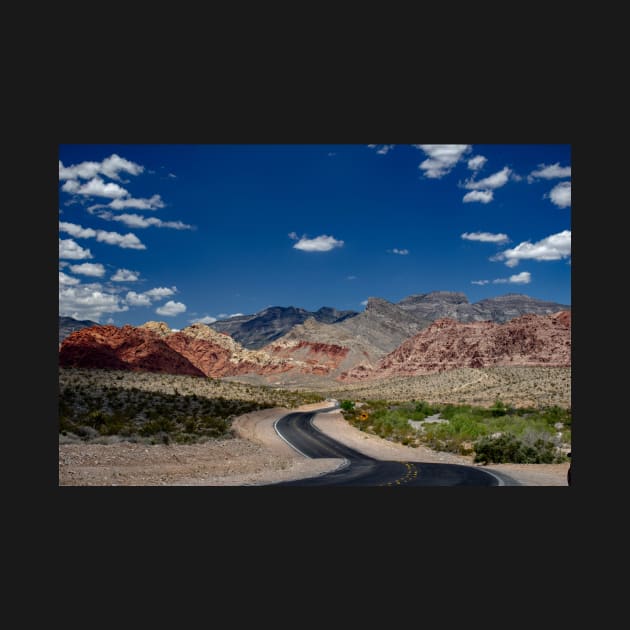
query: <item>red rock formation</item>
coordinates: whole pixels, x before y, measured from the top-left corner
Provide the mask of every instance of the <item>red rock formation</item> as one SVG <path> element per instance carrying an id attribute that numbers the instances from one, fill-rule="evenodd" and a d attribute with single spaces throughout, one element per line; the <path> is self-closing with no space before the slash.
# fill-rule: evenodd
<path id="1" fill-rule="evenodd" d="M 197 368 L 186 358 L 172 349 L 163 339 L 150 330 L 128 326 L 119 327 L 111 326 L 96 326 L 82 329 L 71 334 L 63 341 L 59 354 L 59 365 L 66 367 L 81 367 L 128 370 L 203 376 L 203 372 Z"/>
<path id="2" fill-rule="evenodd" d="M 298 341 L 287 341 L 272 343 L 264 347 L 265 351 L 274 357 L 291 359 L 299 361 L 306 365 L 297 367 L 299 373 L 328 374 L 337 370 L 349 353 L 349 349 L 338 345 L 302 340 Z"/>
<path id="3" fill-rule="evenodd" d="M 440 319 L 424 330 L 401 344 L 398 348 L 383 358 L 374 370 L 357 367 L 341 375 L 341 380 L 359 380 L 392 376 L 409 376 L 462 367 L 515 366 L 571 366 L 571 313 L 563 311 L 552 315 L 542 315 L 527 314 L 502 324 L 488 322 L 459 323 L 451 319 Z"/>

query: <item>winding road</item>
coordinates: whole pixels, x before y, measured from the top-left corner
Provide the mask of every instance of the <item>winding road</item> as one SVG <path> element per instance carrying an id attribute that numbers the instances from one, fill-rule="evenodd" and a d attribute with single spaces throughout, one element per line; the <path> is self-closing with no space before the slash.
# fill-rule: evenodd
<path id="1" fill-rule="evenodd" d="M 330 411 L 339 407 L 336 406 L 309 412 L 294 412 L 286 415 L 274 422 L 274 427 L 279 436 L 300 454 L 310 458 L 341 458 L 345 460 L 344 465 L 332 472 L 320 476 L 273 484 L 280 486 L 462 486 L 485 486 L 514 485 L 513 480 L 474 467 L 456 464 L 443 464 L 378 460 L 363 454 L 333 439 L 314 426 L 313 419 L 317 413 Z"/>

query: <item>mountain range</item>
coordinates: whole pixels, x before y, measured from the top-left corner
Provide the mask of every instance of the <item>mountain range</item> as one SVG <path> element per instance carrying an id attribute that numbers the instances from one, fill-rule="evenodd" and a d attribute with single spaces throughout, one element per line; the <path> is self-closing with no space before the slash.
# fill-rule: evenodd
<path id="1" fill-rule="evenodd" d="M 470 304 L 464 294 L 437 292 L 408 297 L 396 304 L 377 298 L 370 298 L 363 313 L 322 309 L 317 312 L 331 323 L 321 321 L 304 309 L 266 309 L 255 316 L 244 316 L 233 326 L 234 334 L 249 324 L 249 341 L 258 345 L 262 336 L 273 335 L 272 341 L 258 348 L 248 348 L 234 337 L 205 324 L 195 323 L 179 331 L 172 331 L 164 322 L 148 322 L 141 326 L 84 326 L 70 333 L 61 344 L 58 363 L 63 366 L 137 370 L 216 377 L 251 375 L 305 375 L 347 381 L 421 374 L 459 367 L 482 367 L 504 365 L 569 366 L 571 358 L 571 315 L 569 307 L 514 294 Z M 303 319 L 282 336 L 277 335 L 292 318 Z M 254 340 L 257 320 L 263 332 Z M 437 317 L 446 311 L 448 316 Z"/>

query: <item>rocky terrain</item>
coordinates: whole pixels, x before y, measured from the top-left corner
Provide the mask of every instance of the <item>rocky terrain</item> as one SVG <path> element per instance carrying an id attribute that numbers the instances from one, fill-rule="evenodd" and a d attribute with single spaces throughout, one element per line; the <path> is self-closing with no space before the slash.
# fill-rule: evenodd
<path id="1" fill-rule="evenodd" d="M 357 312 L 348 310 L 342 311 L 329 307 L 323 307 L 314 312 L 311 312 L 301 308 L 276 306 L 267 308 L 255 314 L 232 317 L 226 320 L 220 320 L 209 325 L 214 329 L 227 334 L 248 349 L 258 349 L 282 336 L 294 327 L 310 318 L 322 323 L 330 324 L 343 321 L 358 314 Z"/>
<path id="2" fill-rule="evenodd" d="M 475 368 L 494 366 L 538 366 L 565 367 L 571 365 L 571 323 L 570 312 L 562 311 L 553 315 L 542 315 L 526 314 L 501 324 L 486 321 L 469 323 L 462 323 L 446 318 L 435 321 L 427 328 L 404 342 L 372 368 L 360 365 L 341 375 L 341 379 L 351 381 L 373 378 L 385 378 L 393 376 L 409 376 L 466 367 Z"/>
<path id="3" fill-rule="evenodd" d="M 77 320 L 71 317 L 59 316 L 59 333 L 58 342 L 60 346 L 62 342 L 70 333 L 83 328 L 98 325 L 97 323 L 90 320 Z"/>
<path id="4" fill-rule="evenodd" d="M 570 306 L 552 302 L 540 300 L 526 295 L 513 293 L 481 300 L 475 303 L 469 303 L 468 299 L 464 293 L 456 292 L 436 291 L 429 293 L 409 296 L 397 303 L 399 307 L 411 313 L 418 319 L 430 323 L 438 319 L 447 318 L 466 323 L 481 321 L 491 321 L 495 323 L 502 323 L 525 314 L 549 315 L 562 310 L 570 310 Z"/>

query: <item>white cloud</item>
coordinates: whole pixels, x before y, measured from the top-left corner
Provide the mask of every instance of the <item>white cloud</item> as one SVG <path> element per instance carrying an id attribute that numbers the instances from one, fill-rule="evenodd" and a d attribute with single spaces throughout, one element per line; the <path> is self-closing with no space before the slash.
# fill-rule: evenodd
<path id="1" fill-rule="evenodd" d="M 133 175 L 137 175 L 144 171 L 144 167 L 123 158 L 115 154 L 114 154 L 100 162 L 88 161 L 66 167 L 59 160 L 59 180 L 91 179 L 100 173 L 117 180 L 121 179 L 117 173 L 123 171 Z"/>
<path id="2" fill-rule="evenodd" d="M 93 257 L 90 250 L 86 248 L 83 248 L 72 239 L 59 239 L 59 259 L 70 259 L 77 260 L 94 258 Z"/>
<path id="3" fill-rule="evenodd" d="M 554 187 L 545 197 L 548 197 L 556 206 L 563 208 L 571 206 L 571 182 L 561 182 Z"/>
<path id="4" fill-rule="evenodd" d="M 522 272 L 518 274 L 513 275 L 508 278 L 500 278 L 493 280 L 493 284 L 503 284 L 507 283 L 522 284 L 529 284 L 531 281 L 531 274 L 528 272 Z"/>
<path id="5" fill-rule="evenodd" d="M 158 193 L 149 198 L 140 198 L 114 199 L 109 205 L 112 209 L 119 210 L 130 208 L 145 210 L 152 210 L 164 208 L 165 204 Z"/>
<path id="6" fill-rule="evenodd" d="M 463 203 L 475 202 L 488 203 L 493 200 L 493 191 L 489 190 L 473 190 L 473 191 L 466 193 L 463 198 Z"/>
<path id="7" fill-rule="evenodd" d="M 115 245 L 125 249 L 145 250 L 146 246 L 134 234 L 130 233 L 123 235 L 116 232 L 109 232 L 98 229 L 96 239 L 100 242 L 104 242 L 111 245 Z"/>
<path id="8" fill-rule="evenodd" d="M 551 165 L 539 164 L 538 169 L 531 172 L 527 178 L 530 183 L 537 178 L 548 179 L 571 177 L 571 166 L 561 167 L 559 162 Z"/>
<path id="9" fill-rule="evenodd" d="M 96 236 L 96 231 L 90 228 L 85 228 L 77 224 L 66 222 L 59 222 L 59 230 L 68 233 L 76 238 L 92 238 Z"/>
<path id="10" fill-rule="evenodd" d="M 217 321 L 217 318 L 207 315 L 203 317 L 190 320 L 190 323 L 200 323 L 208 325 Z"/>
<path id="11" fill-rule="evenodd" d="M 71 265 L 70 270 L 74 273 L 94 277 L 100 277 L 104 276 L 105 272 L 105 268 L 102 264 L 98 263 L 83 263 L 79 265 Z"/>
<path id="12" fill-rule="evenodd" d="M 367 299 L 360 302 L 360 304 L 364 306 L 366 306 L 368 304 L 368 300 Z"/>
<path id="13" fill-rule="evenodd" d="M 474 232 L 470 233 L 464 232 L 466 233 L 461 234 L 461 238 L 467 240 L 484 242 L 501 243 L 509 241 L 508 235 L 501 233 L 478 232 Z"/>
<path id="14" fill-rule="evenodd" d="M 76 224 L 65 222 L 59 222 L 59 230 L 69 233 L 77 238 L 94 238 L 98 241 L 128 249 L 136 249 L 143 250 L 147 248 L 134 234 L 130 233 L 123 235 L 116 232 L 110 232 L 102 230 L 94 230 L 90 228 L 85 228 Z M 86 257 L 92 258 L 91 255 Z"/>
<path id="15" fill-rule="evenodd" d="M 518 274 L 513 275 L 508 278 L 499 278 L 492 280 L 492 284 L 504 284 L 508 283 L 517 284 L 529 284 L 531 281 L 531 276 L 530 272 L 522 272 Z M 477 281 L 471 281 L 471 284 L 480 285 L 486 285 L 491 282 L 488 280 L 479 280 Z"/>
<path id="16" fill-rule="evenodd" d="M 504 186 L 508 181 L 512 172 L 510 168 L 506 166 L 501 170 L 483 179 L 475 181 L 476 180 L 466 180 L 464 187 L 470 190 L 480 190 L 495 189 Z"/>
<path id="17" fill-rule="evenodd" d="M 293 240 L 298 240 L 299 238 L 295 231 L 293 231 L 288 234 L 288 237 Z"/>
<path id="18" fill-rule="evenodd" d="M 429 178 L 440 178 L 449 173 L 466 153 L 471 152 L 471 145 L 463 144 L 419 144 L 413 146 L 423 151 L 429 157 L 419 165 L 419 168 L 425 172 L 425 176 Z"/>
<path id="19" fill-rule="evenodd" d="M 393 144 L 383 144 L 379 145 L 375 144 L 367 144 L 368 148 L 375 149 L 376 149 L 376 153 L 380 155 L 385 155 L 396 146 Z"/>
<path id="20" fill-rule="evenodd" d="M 98 213 L 98 217 L 105 220 L 121 222 L 128 227 L 137 228 L 146 228 L 152 226 L 162 228 L 169 228 L 179 230 L 190 230 L 194 229 L 192 225 L 186 224 L 180 221 L 166 221 L 153 217 L 146 218 L 138 214 L 123 214 L 117 215 L 107 211 Z"/>
<path id="21" fill-rule="evenodd" d="M 235 313 L 231 314 L 222 313 L 218 314 L 218 316 L 219 319 L 227 319 L 240 316 L 243 316 L 243 313 Z"/>
<path id="22" fill-rule="evenodd" d="M 122 268 L 117 270 L 115 274 L 111 276 L 111 281 L 118 282 L 133 282 L 138 281 L 139 277 L 139 272 L 133 271 L 126 269 Z"/>
<path id="23" fill-rule="evenodd" d="M 99 196 L 114 199 L 127 196 L 129 194 L 128 191 L 117 184 L 112 182 L 105 183 L 100 177 L 96 177 L 81 186 L 74 180 L 68 180 L 61 188 L 66 192 L 88 196 Z"/>
<path id="24" fill-rule="evenodd" d="M 127 311 L 129 307 L 121 304 L 120 297 L 115 294 L 104 292 L 100 284 L 88 284 L 68 287 L 60 287 L 59 294 L 59 314 L 63 316 L 70 316 L 76 319 L 83 320 L 87 319 L 99 322 L 104 313 L 111 313 Z"/>
<path id="25" fill-rule="evenodd" d="M 177 287 L 173 286 L 172 288 L 162 287 L 156 287 L 143 293 L 152 299 L 158 300 L 167 297 L 174 295 L 177 291 Z"/>
<path id="26" fill-rule="evenodd" d="M 345 279 L 350 280 L 356 280 L 358 276 L 350 275 Z"/>
<path id="27" fill-rule="evenodd" d="M 72 277 L 68 275 L 61 271 L 59 271 L 59 285 L 70 286 L 76 285 L 80 283 L 80 280 Z"/>
<path id="28" fill-rule="evenodd" d="M 467 165 L 470 170 L 476 171 L 481 169 L 487 161 L 486 157 L 478 155 L 468 160 Z"/>
<path id="29" fill-rule="evenodd" d="M 186 305 L 180 302 L 175 302 L 170 300 L 162 306 L 157 308 L 155 312 L 160 315 L 165 316 L 175 316 L 182 313 L 186 311 Z"/>
<path id="30" fill-rule="evenodd" d="M 172 173 L 168 173 L 167 177 L 170 178 L 177 178 L 177 176 L 176 175 Z"/>
<path id="31" fill-rule="evenodd" d="M 113 154 L 102 162 L 100 172 L 113 179 L 119 179 L 118 173 L 121 171 L 128 173 L 132 175 L 137 175 L 143 172 L 144 167 L 138 164 L 132 162 L 115 154 Z"/>
<path id="32" fill-rule="evenodd" d="M 388 252 L 393 253 L 399 255 L 407 255 L 409 254 L 409 250 L 407 249 L 402 249 L 394 248 L 391 250 L 387 250 Z"/>
<path id="33" fill-rule="evenodd" d="M 311 239 L 309 239 L 304 236 L 296 243 L 292 246 L 296 249 L 308 252 L 325 252 L 337 247 L 341 247 L 344 245 L 344 241 L 335 239 L 333 236 L 322 235 Z"/>
<path id="34" fill-rule="evenodd" d="M 133 291 L 129 291 L 125 297 L 125 301 L 129 304 L 133 306 L 151 306 L 151 300 L 148 296 L 144 294 L 140 294 Z"/>
<path id="35" fill-rule="evenodd" d="M 529 241 L 522 242 L 514 248 L 503 251 L 489 259 L 495 261 L 504 261 L 508 267 L 513 267 L 517 266 L 520 260 L 552 261 L 566 258 L 571 255 L 571 230 L 565 230 L 549 236 L 533 244 Z"/>

